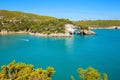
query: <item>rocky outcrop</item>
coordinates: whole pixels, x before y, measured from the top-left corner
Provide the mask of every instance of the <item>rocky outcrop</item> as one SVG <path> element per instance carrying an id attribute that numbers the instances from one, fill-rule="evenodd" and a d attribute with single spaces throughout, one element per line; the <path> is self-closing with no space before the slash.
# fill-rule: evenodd
<path id="1" fill-rule="evenodd" d="M 90 30 L 83 30 L 83 34 L 86 35 L 94 35 L 96 33 Z"/>
<path id="2" fill-rule="evenodd" d="M 96 33 L 90 30 L 79 30 L 78 34 L 87 35 L 92 35 L 96 34 Z"/>

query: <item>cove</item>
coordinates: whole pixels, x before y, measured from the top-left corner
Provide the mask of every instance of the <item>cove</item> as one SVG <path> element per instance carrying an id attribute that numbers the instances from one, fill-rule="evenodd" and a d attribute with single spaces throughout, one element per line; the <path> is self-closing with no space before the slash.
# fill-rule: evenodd
<path id="1" fill-rule="evenodd" d="M 44 70 L 47 66 L 51 66 L 55 68 L 56 72 L 53 76 L 53 80 L 70 80 L 70 76 L 72 75 L 75 76 L 76 80 L 80 80 L 79 79 L 76 69 L 80 67 L 85 68 L 91 66 L 99 70 L 99 72 L 103 73 L 105 72 L 108 74 L 109 80 L 120 80 L 120 76 L 119 78 L 120 72 L 120 30 L 94 30 L 96 33 L 96 35 L 88 36 L 77 36 L 77 35 L 72 38 L 49 38 L 33 36 L 27 34 L 1 35 L 0 36 L 0 66 L 6 64 L 10 63 L 12 60 L 16 60 L 18 62 L 24 62 L 29 64 L 29 63 L 33 64 L 36 68 L 38 67 L 42 67 Z"/>

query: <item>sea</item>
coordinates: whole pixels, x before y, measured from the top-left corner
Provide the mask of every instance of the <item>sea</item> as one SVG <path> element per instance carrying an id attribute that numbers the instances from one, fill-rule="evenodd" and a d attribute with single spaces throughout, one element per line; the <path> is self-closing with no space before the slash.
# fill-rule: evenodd
<path id="1" fill-rule="evenodd" d="M 92 67 L 98 70 L 101 74 L 106 73 L 108 76 L 109 80 L 120 80 L 120 30 L 112 30 L 102 29 L 100 30 L 95 30 L 93 31 L 97 33 L 94 35 L 75 35 L 71 38 L 62 38 L 44 37 L 34 36 L 27 34 L 16 34 L 0 35 L 0 66 L 9 64 L 12 60 L 16 60 L 16 62 L 23 62 L 27 64 L 33 64 L 35 68 L 41 68 L 45 69 L 49 66 L 54 67 L 55 71 L 55 72 L 52 77 L 52 80 L 70 80 L 70 76 L 74 76 L 76 80 L 81 80 L 78 75 L 77 69 L 80 68 L 86 69 L 88 67 Z"/>

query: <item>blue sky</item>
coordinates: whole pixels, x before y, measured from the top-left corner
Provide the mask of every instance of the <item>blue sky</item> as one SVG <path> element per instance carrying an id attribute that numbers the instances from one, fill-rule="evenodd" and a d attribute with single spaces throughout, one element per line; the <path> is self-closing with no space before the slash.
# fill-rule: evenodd
<path id="1" fill-rule="evenodd" d="M 88 20 L 105 19 L 112 19 L 117 20 L 115 19 L 119 20 L 118 19 L 120 20 L 120 0 L 1 0 L 0 3 L 0 9 L 19 11 L 31 13 L 35 13 L 35 14 L 51 16 L 59 18 L 68 18 L 72 20 L 86 20 L 90 19 Z"/>

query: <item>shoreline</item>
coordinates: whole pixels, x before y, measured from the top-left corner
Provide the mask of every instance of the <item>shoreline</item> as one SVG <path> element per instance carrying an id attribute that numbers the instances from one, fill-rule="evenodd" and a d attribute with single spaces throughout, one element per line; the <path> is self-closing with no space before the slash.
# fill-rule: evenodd
<path id="1" fill-rule="evenodd" d="M 69 34 L 59 33 L 53 33 L 48 35 L 48 34 L 35 33 L 30 33 L 32 32 L 28 33 L 29 34 L 34 36 L 47 37 L 62 37 L 69 38 L 73 36 Z"/>
<path id="2" fill-rule="evenodd" d="M 69 38 L 73 36 L 69 34 L 68 34 L 64 33 L 66 34 L 62 33 L 54 33 L 47 35 L 49 34 L 36 33 L 29 32 L 25 31 L 19 31 L 17 32 L 13 31 L 9 31 L 9 32 L 4 30 L 0 32 L 0 35 L 15 34 L 27 34 L 35 36 L 46 37 L 64 37 Z"/>
<path id="3" fill-rule="evenodd" d="M 90 27 L 88 28 L 92 30 L 99 29 L 114 29 L 112 30 L 117 29 L 118 29 L 119 31 L 120 27 L 112 26 L 114 27 Z"/>
<path id="4" fill-rule="evenodd" d="M 44 37 L 61 37 L 70 38 L 74 36 L 67 33 L 52 33 L 48 35 L 48 34 L 37 33 L 33 33 L 28 31 L 11 31 L 1 30 L 0 33 L 0 35 L 15 34 L 27 34 L 35 36 Z M 89 27 L 90 30 L 103 29 L 114 30 L 117 28 L 115 27 L 100 27 L 96 28 L 92 27 Z M 120 28 L 120 27 L 117 27 L 118 31 Z M 89 32 L 88 30 L 87 32 Z M 93 33 L 94 32 L 92 32 L 92 33 Z M 90 31 L 90 32 L 91 32 L 91 31 Z"/>

